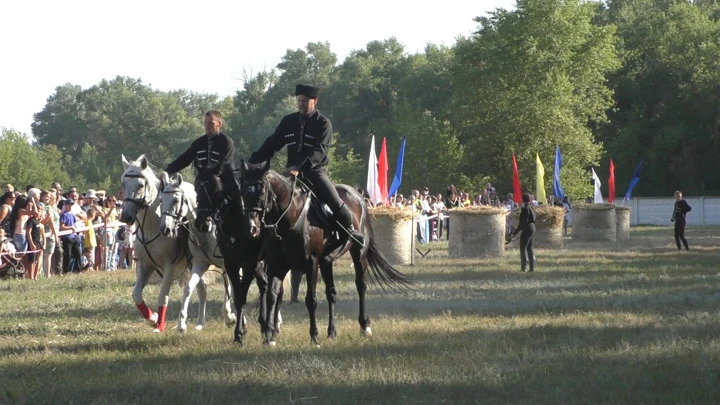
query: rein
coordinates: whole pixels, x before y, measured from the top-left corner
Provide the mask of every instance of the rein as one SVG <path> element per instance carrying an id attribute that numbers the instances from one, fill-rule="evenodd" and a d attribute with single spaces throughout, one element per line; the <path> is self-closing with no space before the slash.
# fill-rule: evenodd
<path id="1" fill-rule="evenodd" d="M 265 207 L 255 207 L 250 210 L 262 213 L 261 214 L 261 224 L 263 225 L 263 229 L 270 229 L 273 231 L 275 239 L 279 241 L 283 239 L 277 232 L 278 227 L 280 222 L 288 212 L 292 203 L 292 199 L 297 181 L 297 176 L 292 176 L 292 179 L 290 187 L 290 200 L 285 208 L 281 213 L 277 220 L 274 224 L 267 224 L 265 221 L 265 215 L 270 209 L 268 202 L 270 199 L 269 195 L 272 189 L 269 181 L 265 176 L 264 179 L 252 184 L 263 184 L 266 186 L 264 192 L 263 200 Z M 273 190 L 271 200 L 277 203 L 277 196 Z"/>

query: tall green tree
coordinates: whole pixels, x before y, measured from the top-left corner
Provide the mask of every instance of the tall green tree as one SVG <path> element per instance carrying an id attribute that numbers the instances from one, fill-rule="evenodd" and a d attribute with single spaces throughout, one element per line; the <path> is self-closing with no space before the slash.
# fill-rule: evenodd
<path id="1" fill-rule="evenodd" d="M 454 72 L 455 96 L 454 103 L 461 143 L 466 144 L 467 158 L 460 170 L 468 175 L 485 172 L 496 183 L 510 188 L 512 173 L 511 153 L 517 156 L 523 184 L 534 184 L 535 157 L 538 152 L 547 169 L 552 159 L 555 147 L 559 145 L 565 156 L 562 181 L 567 194 L 575 198 L 583 197 L 590 193 L 589 175 L 583 173 L 583 168 L 598 163 L 603 147 L 595 141 L 590 127 L 606 120 L 606 111 L 613 105 L 612 92 L 606 85 L 605 75 L 620 67 L 615 47 L 615 29 L 612 25 L 598 26 L 592 23 L 598 4 L 575 0 L 518 0 L 516 9 L 511 11 L 499 9 L 488 16 L 477 18 L 479 29 L 472 37 L 459 41 L 455 49 L 456 61 Z M 548 187 L 552 178 L 546 178 Z"/>
<path id="2" fill-rule="evenodd" d="M 71 178 L 62 168 L 62 153 L 53 145 L 46 145 L 40 146 L 31 144 L 27 137 L 11 129 L 3 128 L 0 137 L 0 178 L 3 183 L 7 182 L 15 185 L 18 190 L 23 190 L 28 185 L 33 185 L 42 189 L 48 188 L 54 180 L 66 184 Z"/>
<path id="3" fill-rule="evenodd" d="M 681 189 L 687 194 L 714 194 L 720 192 L 720 179 L 715 175 L 720 169 L 720 164 L 715 157 L 720 153 L 720 71 L 717 64 L 720 59 L 720 7 L 716 1 L 614 0 L 609 1 L 606 8 L 600 11 L 598 21 L 618 26 L 619 48 L 623 67 L 609 79 L 615 94 L 616 108 L 611 111 L 609 123 L 599 128 L 597 132 L 616 162 L 627 162 L 618 166 L 618 178 L 629 179 L 636 163 L 640 158 L 644 158 L 643 177 L 636 190 L 635 195 L 671 195 L 674 190 Z"/>

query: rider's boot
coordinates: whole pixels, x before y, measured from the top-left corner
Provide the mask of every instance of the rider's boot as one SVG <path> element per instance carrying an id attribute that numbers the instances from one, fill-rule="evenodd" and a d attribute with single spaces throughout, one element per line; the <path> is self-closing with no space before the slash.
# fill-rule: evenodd
<path id="1" fill-rule="evenodd" d="M 346 229 L 350 238 L 352 242 L 360 246 L 360 247 L 364 247 L 365 243 L 365 235 L 355 229 L 353 224 L 352 215 L 349 210 L 347 206 L 343 204 L 339 211 L 336 213 L 335 218 L 340 225 Z"/>

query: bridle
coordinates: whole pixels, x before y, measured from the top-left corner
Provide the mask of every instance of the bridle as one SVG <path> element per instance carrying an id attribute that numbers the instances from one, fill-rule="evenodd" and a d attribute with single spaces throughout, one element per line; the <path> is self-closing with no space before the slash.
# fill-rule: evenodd
<path id="1" fill-rule="evenodd" d="M 277 234 L 277 229 L 280 222 L 289 210 L 292 203 L 292 194 L 294 191 L 297 177 L 293 175 L 290 187 L 290 200 L 276 221 L 271 224 L 265 223 L 265 216 L 272 208 L 277 206 L 277 196 L 274 192 L 267 177 L 267 172 L 260 180 L 250 181 L 243 181 L 241 193 L 244 201 L 247 191 L 254 192 L 255 187 L 263 187 L 263 193 L 262 198 L 258 198 L 255 205 L 247 209 L 245 213 L 256 212 L 258 216 L 262 229 L 272 229 L 277 240 L 283 239 Z"/>
<path id="2" fill-rule="evenodd" d="M 171 191 L 166 191 L 167 187 L 160 193 L 165 194 L 170 194 L 174 195 L 180 193 L 180 202 L 177 208 L 176 212 L 164 211 L 164 206 L 161 212 L 161 216 L 168 216 L 174 219 L 174 228 L 175 230 L 182 226 L 186 224 L 188 214 L 191 209 L 190 205 L 187 203 L 184 190 L 179 187 L 173 187 L 176 189 Z"/>
<path id="3" fill-rule="evenodd" d="M 123 174 L 123 178 L 137 178 L 142 179 L 145 181 L 143 197 L 142 199 L 126 197 L 122 200 L 125 202 L 129 202 L 135 204 L 140 210 L 147 209 L 150 205 L 150 197 L 148 191 L 148 181 L 146 177 L 141 174 L 137 173 L 131 173 L 127 174 Z"/>

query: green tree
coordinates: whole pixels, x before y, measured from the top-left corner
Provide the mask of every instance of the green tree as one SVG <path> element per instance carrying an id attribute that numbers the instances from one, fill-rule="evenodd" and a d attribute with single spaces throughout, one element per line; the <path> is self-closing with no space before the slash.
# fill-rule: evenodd
<path id="1" fill-rule="evenodd" d="M 62 154 L 55 146 L 47 145 L 38 147 L 31 144 L 26 137 L 14 130 L 3 128 L 0 137 L 0 178 L 4 182 L 12 183 L 20 190 L 24 190 L 25 186 L 32 185 L 42 189 L 49 187 L 53 181 L 68 182 L 70 178 L 62 168 Z"/>
<path id="2" fill-rule="evenodd" d="M 547 167 L 554 153 L 555 145 L 559 145 L 564 154 L 563 181 L 567 194 L 574 198 L 585 197 L 590 191 L 589 176 L 581 176 L 582 169 L 598 162 L 602 152 L 602 145 L 595 142 L 590 127 L 606 120 L 606 112 L 612 105 L 612 92 L 606 85 L 605 75 L 615 70 L 619 65 L 614 44 L 615 29 L 612 25 L 598 26 L 592 23 L 597 4 L 574 0 L 518 0 L 516 10 L 498 10 L 485 17 L 476 18 L 480 28 L 472 37 L 459 41 L 455 48 L 456 64 L 454 69 L 455 97 L 454 102 L 460 142 L 466 146 L 467 157 L 459 170 L 471 177 L 480 171 L 485 172 L 500 189 L 510 189 L 512 174 L 511 153 L 517 156 L 523 184 L 534 184 L 535 172 L 523 168 L 534 168 L 537 152 Z M 552 178 L 546 178 L 549 187 Z"/>

